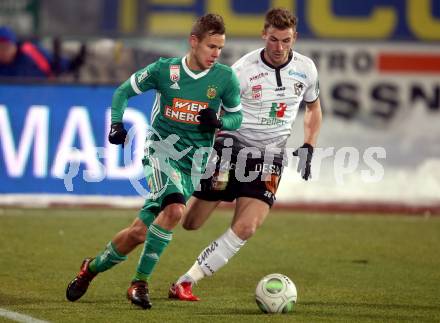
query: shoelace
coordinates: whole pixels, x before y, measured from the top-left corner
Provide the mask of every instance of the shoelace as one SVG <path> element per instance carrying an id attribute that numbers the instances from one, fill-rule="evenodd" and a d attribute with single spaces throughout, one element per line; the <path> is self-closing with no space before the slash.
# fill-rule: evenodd
<path id="1" fill-rule="evenodd" d="M 146 295 L 148 290 L 147 289 L 145 284 L 135 284 L 134 289 L 139 295 L 140 296 L 144 296 Z"/>

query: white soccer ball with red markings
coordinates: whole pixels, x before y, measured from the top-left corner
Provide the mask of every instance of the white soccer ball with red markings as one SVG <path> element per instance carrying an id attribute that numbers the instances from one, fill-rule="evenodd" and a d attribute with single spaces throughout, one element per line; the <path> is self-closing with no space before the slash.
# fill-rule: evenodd
<path id="1" fill-rule="evenodd" d="M 285 313 L 292 312 L 297 299 L 297 290 L 295 285 L 290 278 L 282 274 L 275 273 L 266 276 L 259 281 L 256 290 L 256 302 L 259 308 L 265 313 Z"/>

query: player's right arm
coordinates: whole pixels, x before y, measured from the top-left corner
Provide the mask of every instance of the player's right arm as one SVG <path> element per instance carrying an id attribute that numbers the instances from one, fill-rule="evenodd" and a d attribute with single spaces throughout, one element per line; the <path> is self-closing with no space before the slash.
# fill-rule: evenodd
<path id="1" fill-rule="evenodd" d="M 134 96 L 138 94 L 133 90 L 133 89 L 130 83 L 130 80 L 126 80 L 125 82 L 116 89 L 113 95 L 111 109 L 111 123 L 122 122 L 123 114 L 127 105 L 129 98 Z"/>
<path id="2" fill-rule="evenodd" d="M 127 80 L 115 90 L 112 100 L 111 113 L 111 129 L 108 138 L 110 143 L 118 145 L 125 142 L 127 133 L 122 122 L 124 112 L 129 98 L 142 93 L 153 88 L 157 88 L 156 84 L 159 77 L 159 70 L 160 60 L 136 72 Z"/>
<path id="3" fill-rule="evenodd" d="M 147 91 L 150 89 L 156 89 L 159 77 L 159 71 L 161 60 L 159 60 L 136 72 L 120 86 L 115 91 L 112 99 L 111 116 L 111 123 L 122 122 L 123 114 L 127 105 L 129 98 Z"/>

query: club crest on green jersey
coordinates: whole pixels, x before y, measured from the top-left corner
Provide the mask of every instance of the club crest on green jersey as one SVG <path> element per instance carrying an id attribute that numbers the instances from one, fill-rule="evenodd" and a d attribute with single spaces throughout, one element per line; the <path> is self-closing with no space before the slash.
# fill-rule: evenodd
<path id="1" fill-rule="evenodd" d="M 216 86 L 212 85 L 209 85 L 207 91 L 207 95 L 208 99 L 214 99 L 216 97 L 217 93 L 217 91 Z"/>

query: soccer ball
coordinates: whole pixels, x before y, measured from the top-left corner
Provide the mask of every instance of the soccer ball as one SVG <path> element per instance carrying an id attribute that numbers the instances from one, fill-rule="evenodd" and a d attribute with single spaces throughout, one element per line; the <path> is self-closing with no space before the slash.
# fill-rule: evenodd
<path id="1" fill-rule="evenodd" d="M 287 313 L 292 311 L 297 299 L 297 291 L 295 285 L 290 278 L 282 274 L 275 273 L 263 277 L 259 282 L 256 289 L 256 302 L 259 308 L 265 313 Z"/>

